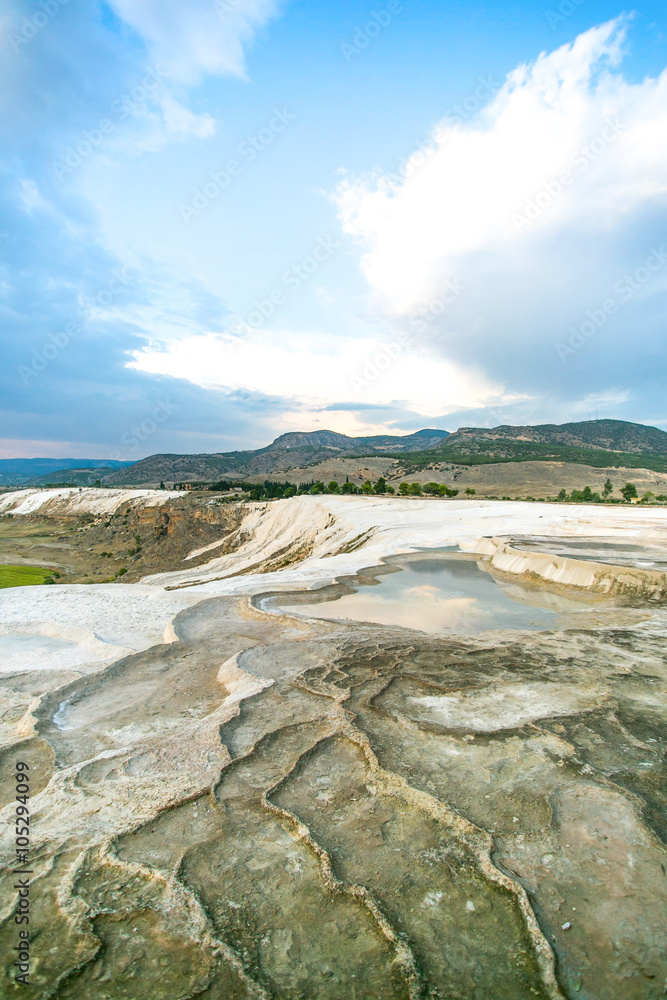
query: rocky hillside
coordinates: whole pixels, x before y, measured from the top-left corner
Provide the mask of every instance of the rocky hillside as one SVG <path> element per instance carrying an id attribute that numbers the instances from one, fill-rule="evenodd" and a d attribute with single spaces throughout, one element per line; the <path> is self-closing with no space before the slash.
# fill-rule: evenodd
<path id="1" fill-rule="evenodd" d="M 407 436 L 384 435 L 352 437 L 327 430 L 285 433 L 262 449 L 208 454 L 156 454 L 124 467 L 100 469 L 101 462 L 77 462 L 77 467 L 46 469 L 29 481 L 36 486 L 62 481 L 80 486 L 94 485 L 99 478 L 102 486 L 156 486 L 187 482 L 212 482 L 226 479 L 259 481 L 276 477 L 294 482 L 311 479 L 314 467 L 347 466 L 342 472 L 354 479 L 358 473 L 369 477 L 368 462 L 374 467 L 380 459 L 388 463 L 377 475 L 409 475 L 445 464 L 468 465 L 516 462 L 566 462 L 601 468 L 642 468 L 667 473 L 667 433 L 657 428 L 619 420 L 600 420 L 530 426 L 464 427 L 451 434 L 444 430 L 424 429 Z M 4 481 L 18 484 L 27 482 L 26 478 L 9 478 Z M 342 473 L 337 468 L 333 479 Z"/>
<path id="2" fill-rule="evenodd" d="M 555 425 L 519 426 L 504 425 L 493 428 L 464 427 L 452 434 L 438 447 L 411 454 L 397 455 L 402 471 L 409 474 L 445 462 L 469 465 L 516 462 L 562 462 L 588 465 L 594 467 L 641 468 L 667 473 L 667 433 L 656 428 L 623 421 L 601 420 Z"/>
<path id="3" fill-rule="evenodd" d="M 531 426 L 519 426 L 503 425 L 492 428 L 464 427 L 447 437 L 446 448 L 457 449 L 488 443 L 520 442 L 596 449 L 643 454 L 667 455 L 667 433 L 657 428 L 619 420 L 606 420 L 573 422 L 560 425 L 550 424 Z"/>
<path id="4" fill-rule="evenodd" d="M 232 475 L 236 479 L 263 476 L 292 469 L 303 468 L 339 455 L 368 455 L 390 451 L 394 453 L 413 453 L 439 446 L 448 437 L 448 431 L 425 429 L 411 435 L 399 437 L 387 435 L 355 438 L 329 431 L 283 434 L 267 447 L 256 450 L 213 454 L 185 455 L 166 454 L 150 456 L 125 469 L 115 471 L 105 476 L 102 481 L 104 485 L 134 485 L 168 483 L 187 481 L 209 481 Z"/>

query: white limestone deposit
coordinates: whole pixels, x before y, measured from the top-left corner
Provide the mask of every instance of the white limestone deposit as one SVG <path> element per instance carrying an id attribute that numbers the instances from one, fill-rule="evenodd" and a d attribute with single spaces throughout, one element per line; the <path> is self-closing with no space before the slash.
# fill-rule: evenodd
<path id="1" fill-rule="evenodd" d="M 15 515 L 30 515 L 73 516 L 87 513 L 96 514 L 113 514 L 121 505 L 142 506 L 160 506 L 170 499 L 179 497 L 182 493 L 173 491 L 144 489 L 135 490 L 65 487 L 53 489 L 28 489 L 13 491 L 0 496 L 0 513 L 11 513 Z"/>
<path id="2" fill-rule="evenodd" d="M 3 655 L 0 672 L 40 669 L 85 671 L 101 666 L 129 653 L 146 649 L 157 643 L 173 641 L 172 620 L 180 611 L 197 603 L 202 596 L 188 591 L 167 592 L 162 589 L 139 584 L 126 586 L 105 584 L 19 587 L 0 590 L 0 651 Z"/>
<path id="3" fill-rule="evenodd" d="M 339 497 L 326 495 L 297 497 L 284 501 L 249 505 L 249 511 L 238 530 L 239 544 L 234 552 L 215 558 L 201 566 L 144 578 L 143 583 L 168 587 L 196 586 L 207 593 L 254 593 L 259 590 L 319 587 L 340 577 L 379 563 L 382 558 L 401 553 L 457 545 L 464 551 L 475 552 L 481 540 L 518 534 L 595 539 L 623 543 L 630 541 L 667 548 L 667 510 L 651 508 L 462 500 Z"/>
<path id="4" fill-rule="evenodd" d="M 505 684 L 497 689 L 493 687 L 456 693 L 450 696 L 428 696 L 411 699 L 420 721 L 433 722 L 446 727 L 467 729 L 477 732 L 492 732 L 519 727 L 541 718 L 571 715 L 603 705 L 608 694 L 603 688 L 595 686 L 582 690 L 566 684 L 548 683 L 534 685 L 520 684 Z"/>
<path id="5" fill-rule="evenodd" d="M 645 597 L 659 599 L 667 595 L 667 573 L 656 570 L 606 564 L 602 562 L 589 561 L 532 551 L 523 551 L 499 538 L 484 539 L 477 543 L 474 551 L 490 557 L 490 565 L 501 572 L 538 577 L 548 582 L 584 589 L 599 593 L 621 593 L 640 594 Z"/>
<path id="6" fill-rule="evenodd" d="M 36 670 L 58 671 L 63 670 L 74 670 L 79 673 L 117 659 L 134 651 L 131 646 L 102 641 L 93 631 L 67 626 L 56 626 L 51 623 L 30 622 L 20 623 L 13 622 L 0 624 L 0 675 L 6 673 L 21 673 Z"/>
<path id="7" fill-rule="evenodd" d="M 664 762 L 667 732 L 664 595 L 657 588 L 667 575 L 638 565 L 650 545 L 653 567 L 667 564 L 667 510 L 659 508 L 326 495 L 239 506 L 206 520 L 200 503 L 181 502 L 152 546 L 150 566 L 179 567 L 136 583 L 53 585 L 0 590 L 0 745 L 5 761 L 23 760 L 30 768 L 32 935 L 36 958 L 33 1000 L 213 996 L 350 998 L 493 997 L 499 1000 L 561 1000 L 576 996 L 614 1000 L 653 1000 L 666 981 L 664 916 L 667 897 Z M 298 615 L 316 595 L 285 593 L 322 587 L 364 570 L 359 594 L 402 588 L 420 609 L 449 586 L 461 615 L 448 634 L 428 632 L 394 613 L 379 625 L 355 616 L 343 622 Z M 0 934 L 14 936 L 17 783 L 11 769 L 0 772 Z M 494 590 L 493 608 L 510 587 L 518 614 L 470 625 L 471 611 Z M 564 601 L 595 608 L 569 612 L 569 625 L 526 609 L 539 592 L 548 610 Z M 650 611 L 604 595 L 626 585 L 654 602 Z M 100 546 L 105 530 L 92 537 L 77 532 L 77 544 L 89 555 Z M 293 603 L 297 613 L 266 613 L 247 597 L 262 594 L 269 609 Z M 96 503 L 100 492 L 91 489 L 61 503 Z M 187 552 L 204 543 L 206 563 L 195 567 Z M 352 589 L 338 584 L 316 598 L 345 597 Z M 123 491 L 123 503 L 142 504 L 144 491 Z M 8 980 L 13 959 L 10 941 L 0 974 Z M 605 564 L 602 557 L 623 550 L 623 565 Z M 147 562 L 145 551 L 132 554 L 134 568 Z M 192 530 L 196 516 L 206 521 L 206 533 Z M 5 525 L 28 531 L 19 516 Z"/>
<path id="8" fill-rule="evenodd" d="M 649 508 L 492 501 L 322 496 L 297 497 L 278 502 L 250 504 L 236 535 L 222 539 L 232 551 L 195 568 L 185 562 L 182 570 L 145 577 L 140 584 L 61 585 L 0 589 L 0 625 L 8 632 L 35 638 L 30 656 L 54 669 L 106 663 L 120 655 L 176 638 L 170 623 L 180 611 L 214 595 L 255 594 L 265 591 L 319 588 L 396 554 L 457 545 L 466 552 L 482 551 L 493 556 L 493 566 L 510 573 L 534 572 L 538 562 L 564 566 L 563 571 L 540 574 L 550 581 L 587 587 L 595 575 L 596 565 L 537 553 L 508 557 L 502 539 L 518 534 L 643 543 L 667 549 L 667 509 Z M 1 498 L 0 503 L 17 515 L 44 511 L 63 513 L 110 512 L 121 504 L 156 505 L 175 495 L 167 491 L 135 490 L 21 490 Z M 71 642 L 71 646 L 52 647 L 54 637 Z M 14 645 L 9 663 L 19 651 Z M 40 653 L 39 635 L 45 639 Z"/>

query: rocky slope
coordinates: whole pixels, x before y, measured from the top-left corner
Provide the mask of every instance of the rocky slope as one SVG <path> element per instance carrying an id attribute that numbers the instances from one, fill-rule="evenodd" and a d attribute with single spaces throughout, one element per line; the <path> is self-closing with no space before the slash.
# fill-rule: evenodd
<path id="1" fill-rule="evenodd" d="M 5 511 L 5 516 L 0 518 L 0 563 L 12 565 L 29 564 L 42 565 L 54 570 L 57 584 L 108 582 L 117 578 L 132 583 L 148 573 L 179 568 L 193 549 L 204 550 L 189 560 L 189 566 L 207 561 L 206 548 L 212 543 L 219 547 L 221 540 L 237 529 L 244 512 L 240 506 L 221 503 L 207 495 L 197 496 L 164 491 L 68 490 L 20 491 L 0 497 L 0 512 Z"/>
<path id="2" fill-rule="evenodd" d="M 667 455 L 667 433 L 657 428 L 619 420 L 603 419 L 604 420 L 573 422 L 560 425 L 549 424 L 529 426 L 517 426 L 503 425 L 492 428 L 461 427 L 447 439 L 446 447 L 455 449 L 473 442 L 530 442 L 643 454 Z"/>
<path id="3" fill-rule="evenodd" d="M 174 483 L 184 481 L 209 481 L 224 478 L 236 478 L 263 477 L 270 473 L 298 469 L 340 454 L 370 454 L 389 450 L 393 452 L 418 451 L 439 445 L 447 436 L 447 431 L 423 430 L 407 436 L 383 436 L 354 438 L 328 431 L 283 434 L 267 447 L 257 450 L 204 455 L 155 455 L 142 460 L 129 468 L 113 472 L 103 479 L 106 485 Z"/>

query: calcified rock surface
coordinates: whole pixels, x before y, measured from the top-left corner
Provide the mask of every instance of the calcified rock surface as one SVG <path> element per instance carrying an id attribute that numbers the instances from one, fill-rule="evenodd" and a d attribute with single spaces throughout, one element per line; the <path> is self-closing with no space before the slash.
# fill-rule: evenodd
<path id="1" fill-rule="evenodd" d="M 3 863 L 12 857 L 12 766 L 17 757 L 29 761 L 33 778 L 32 985 L 14 988 L 6 957 L 2 995 L 69 1000 L 372 998 L 652 1000 L 665 995 L 666 937 L 665 612 L 655 587 L 642 607 L 607 612 L 604 625 L 549 632 L 498 632 L 466 639 L 361 623 L 333 623 L 265 612 L 260 595 L 323 585 L 399 551 L 457 543 L 469 551 L 486 544 L 507 557 L 504 538 L 524 534 L 665 542 L 663 512 L 447 502 L 302 498 L 250 508 L 238 532 L 235 549 L 201 566 L 129 586 L 24 589 L 0 594 L 1 639 L 70 643 L 53 654 L 3 673 L 2 783 Z M 5 868 L 1 899 L 0 953 L 9 957 L 15 941 L 13 878 Z M 535 566 L 514 562 L 498 572 L 539 578 Z M 115 648 L 105 660 L 90 636 Z M 104 607 L 104 628 L 94 620 Z"/>

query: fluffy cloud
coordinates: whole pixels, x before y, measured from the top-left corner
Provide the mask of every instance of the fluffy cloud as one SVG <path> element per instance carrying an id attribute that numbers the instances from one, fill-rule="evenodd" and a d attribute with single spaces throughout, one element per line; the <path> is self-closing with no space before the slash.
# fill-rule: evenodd
<path id="1" fill-rule="evenodd" d="M 185 378 L 202 387 L 260 394 L 265 397 L 278 396 L 291 403 L 280 418 L 281 429 L 325 425 L 321 411 L 335 408 L 337 429 L 372 432 L 386 426 L 386 422 L 377 423 L 379 409 L 424 418 L 440 418 L 456 409 L 508 402 L 502 388 L 473 367 L 464 368 L 418 348 L 407 338 L 385 341 L 370 337 L 352 339 L 303 333 L 258 331 L 247 339 L 212 334 L 188 337 L 135 352 L 132 366 L 142 372 Z"/>
<path id="2" fill-rule="evenodd" d="M 464 107 L 447 115 L 412 159 L 402 175 L 343 180 L 334 195 L 344 230 L 363 246 L 362 270 L 383 311 L 398 316 L 408 315 L 433 296 L 446 278 L 470 267 L 472 282 L 484 255 L 484 269 L 510 271 L 510 263 L 541 255 L 545 285 L 553 274 L 553 241 L 560 235 L 571 253 L 572 234 L 603 240 L 643 210 L 663 200 L 667 189 L 667 70 L 660 78 L 629 85 L 618 70 L 625 31 L 623 18 L 582 33 L 575 41 L 514 70 L 481 114 L 468 121 Z"/>
<path id="3" fill-rule="evenodd" d="M 230 74 L 241 76 L 245 75 L 244 49 L 252 43 L 256 30 L 277 12 L 278 6 L 277 0 L 190 0 L 186 4 L 179 0 L 109 0 L 111 6 L 120 17 L 140 34 L 156 58 L 173 77 L 185 83 L 193 83 L 203 74 L 223 75 Z"/>

